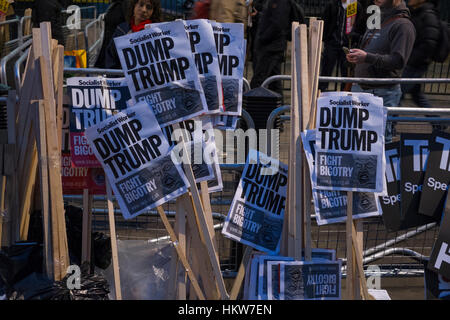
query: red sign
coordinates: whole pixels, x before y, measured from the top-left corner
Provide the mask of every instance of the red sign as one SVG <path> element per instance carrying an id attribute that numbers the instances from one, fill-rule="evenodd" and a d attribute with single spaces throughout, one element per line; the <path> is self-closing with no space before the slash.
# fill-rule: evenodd
<path id="1" fill-rule="evenodd" d="M 62 160 L 61 168 L 63 192 L 65 194 L 82 194 L 84 189 L 88 188 L 90 190 L 90 194 L 101 195 L 106 195 L 105 174 L 102 168 L 89 168 L 72 166 L 71 157 L 69 153 L 63 153 L 61 158 Z"/>

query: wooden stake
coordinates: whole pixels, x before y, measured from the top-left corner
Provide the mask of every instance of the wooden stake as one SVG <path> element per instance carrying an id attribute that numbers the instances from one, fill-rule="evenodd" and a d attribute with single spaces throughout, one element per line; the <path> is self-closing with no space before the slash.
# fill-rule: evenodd
<path id="1" fill-rule="evenodd" d="M 83 189 L 83 207 L 82 230 L 82 247 L 81 262 L 90 262 L 90 257 L 91 235 L 90 237 L 91 231 L 90 220 L 92 203 L 91 205 L 90 201 L 91 199 L 89 193 L 89 189 L 85 188 L 87 189 Z"/>
<path id="2" fill-rule="evenodd" d="M 187 234 L 190 236 L 190 256 L 192 263 L 193 273 L 201 280 L 206 298 L 210 300 L 216 300 L 220 299 L 220 295 L 214 271 L 208 255 L 205 255 L 206 247 L 205 242 L 201 239 L 199 231 L 199 224 L 197 220 L 191 195 L 185 194 L 180 197 L 182 204 L 186 211 L 186 218 L 188 230 Z"/>
<path id="3" fill-rule="evenodd" d="M 230 300 L 237 300 L 237 298 L 241 289 L 248 263 L 249 263 L 253 250 L 250 246 L 246 246 L 238 272 L 236 277 L 234 281 L 230 296 Z"/>
<path id="4" fill-rule="evenodd" d="M 120 272 L 118 258 L 117 240 L 116 236 L 115 223 L 114 210 L 112 194 L 111 187 L 109 182 L 107 178 L 106 179 L 107 203 L 108 210 L 109 224 L 111 245 L 112 255 L 113 271 L 116 300 L 122 300 L 122 296 L 120 278 Z"/>
<path id="5" fill-rule="evenodd" d="M 200 181 L 201 191 L 201 196 L 202 202 L 205 212 L 206 221 L 208 226 L 209 233 L 211 234 L 212 241 L 214 246 L 215 252 L 218 253 L 219 247 L 217 238 L 215 234 L 213 216 L 210 199 L 208 188 L 208 184 L 207 181 L 202 181 L 201 183 Z"/>
<path id="6" fill-rule="evenodd" d="M 346 262 L 347 269 L 346 274 L 347 272 L 346 282 L 347 300 L 354 300 L 357 298 L 355 294 L 355 285 L 354 287 L 355 281 L 354 282 L 355 274 L 355 267 L 353 261 L 354 257 L 352 228 L 353 224 L 352 209 L 353 198 L 353 194 L 350 190 L 347 193 L 347 209 L 346 232 L 346 236 L 347 264 Z"/>
<path id="7" fill-rule="evenodd" d="M 37 140 L 37 146 L 39 158 L 39 171 L 41 195 L 41 200 L 44 246 L 44 259 L 46 274 L 50 279 L 54 278 L 52 238 L 51 232 L 50 209 L 50 203 L 48 178 L 47 151 L 46 136 L 45 113 L 45 109 L 42 101 L 34 102 L 33 104 L 32 110 L 34 110 L 36 115 L 35 127 Z"/>
<path id="8" fill-rule="evenodd" d="M 229 299 L 221 271 L 217 252 L 215 250 L 212 238 L 212 235 L 209 230 L 207 220 L 200 196 L 195 182 L 195 178 L 190 164 L 183 164 L 184 171 L 189 182 L 193 203 L 193 207 L 197 222 L 199 223 L 198 228 L 200 235 L 202 235 L 205 243 L 210 262 L 212 266 L 221 297 L 221 299 Z M 188 154 L 184 143 L 184 137 L 181 142 L 183 147 L 183 154 Z M 179 124 L 175 124 L 173 129 L 180 129 Z"/>
<path id="9" fill-rule="evenodd" d="M 185 255 L 182 249 L 180 248 L 178 240 L 172 228 L 162 207 L 158 205 L 157 210 L 162 220 L 165 227 L 168 232 L 172 242 L 182 263 L 184 267 L 188 273 L 188 275 L 196 293 L 200 300 L 205 300 L 205 297 L 199 285 L 195 275 L 194 275 Z"/>

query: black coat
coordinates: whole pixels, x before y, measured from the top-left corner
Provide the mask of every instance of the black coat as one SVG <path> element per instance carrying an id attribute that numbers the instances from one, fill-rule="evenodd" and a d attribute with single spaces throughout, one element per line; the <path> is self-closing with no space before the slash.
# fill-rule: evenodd
<path id="1" fill-rule="evenodd" d="M 431 62 L 431 57 L 436 50 L 439 44 L 440 28 L 440 22 L 435 10 L 433 3 L 426 3 L 416 9 L 410 9 L 412 20 L 416 30 L 416 41 L 415 39 L 413 50 L 408 61 L 408 65 L 418 68 L 426 68 Z"/>
<path id="2" fill-rule="evenodd" d="M 128 7 L 129 1 L 125 0 L 114 0 L 108 8 L 105 14 L 104 21 L 105 24 L 103 41 L 102 46 L 95 64 L 95 67 L 100 68 L 105 68 L 105 57 L 107 48 L 110 43 L 114 33 L 119 25 L 127 20 L 126 16 L 128 12 Z"/>
<path id="3" fill-rule="evenodd" d="M 121 66 L 120 61 L 115 44 L 114 39 L 114 38 L 122 36 L 127 34 L 131 32 L 131 28 L 128 22 L 125 22 L 118 25 L 113 34 L 109 44 L 106 49 L 105 56 L 105 63 L 104 67 L 107 69 L 122 69 Z"/>
<path id="4" fill-rule="evenodd" d="M 341 7 L 341 0 L 330 0 L 328 3 L 322 13 L 321 17 L 324 22 L 323 40 L 326 44 L 339 47 L 342 46 L 348 46 L 349 41 L 348 36 L 350 36 L 352 43 L 352 47 L 357 45 L 364 34 L 366 30 L 367 13 L 359 1 L 357 3 L 357 13 L 355 22 L 352 31 L 349 35 L 345 35 L 345 26 L 344 19 L 339 19 L 339 9 Z M 346 14 L 346 10 L 342 8 L 344 17 Z M 344 30 L 343 34 L 339 33 Z M 343 40 L 340 40 L 342 36 Z M 339 43 L 342 41 L 343 44 Z"/>
<path id="5" fill-rule="evenodd" d="M 255 53 L 262 50 L 269 52 L 284 52 L 287 45 L 287 39 L 291 25 L 289 19 L 291 10 L 289 0 L 268 0 L 265 4 L 258 22 L 257 32 L 255 46 Z"/>
<path id="6" fill-rule="evenodd" d="M 39 27 L 40 22 L 45 22 L 47 21 L 51 23 L 52 38 L 58 40 L 58 44 L 65 44 L 62 29 L 66 22 L 67 15 L 63 15 L 62 10 L 66 9 L 66 7 L 70 1 L 56 0 L 35 0 L 32 9 L 32 22 L 34 27 Z"/>

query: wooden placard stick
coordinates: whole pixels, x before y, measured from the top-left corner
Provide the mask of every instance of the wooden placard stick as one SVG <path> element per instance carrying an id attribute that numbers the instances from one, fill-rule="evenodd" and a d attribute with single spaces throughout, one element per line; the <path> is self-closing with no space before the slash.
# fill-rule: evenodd
<path id="1" fill-rule="evenodd" d="M 211 235 L 207 224 L 205 213 L 201 199 L 195 182 L 195 178 L 190 164 L 183 163 L 183 168 L 189 183 L 193 202 L 193 208 L 196 215 L 196 218 L 199 224 L 198 227 L 199 233 L 203 236 L 208 254 L 214 273 L 221 297 L 221 299 L 229 299 L 221 271 L 217 252 L 215 250 Z M 188 155 L 184 141 L 183 135 L 181 141 L 184 155 Z M 174 125 L 174 129 L 181 129 L 178 123 Z"/>
<path id="2" fill-rule="evenodd" d="M 51 121 L 51 114 L 54 110 L 51 105 L 52 101 L 50 85 L 47 80 L 49 76 L 48 75 L 47 64 L 44 57 L 40 55 L 39 59 L 42 78 L 43 93 L 44 99 L 42 103 L 45 110 L 44 114 L 45 116 L 46 136 L 47 152 L 47 167 L 49 179 L 50 209 L 51 232 L 52 234 L 53 249 L 54 271 L 55 281 L 61 280 L 64 276 L 60 277 L 68 267 L 61 258 L 64 254 L 60 250 L 64 250 L 60 237 L 59 220 L 60 216 L 58 211 L 62 205 L 58 202 L 62 200 L 62 191 L 60 171 L 60 164 L 56 163 L 58 158 L 59 157 L 54 158 L 57 147 L 55 139 L 56 129 L 51 127 L 56 123 Z M 59 182 L 57 176 L 58 172 L 54 172 L 57 167 L 59 170 Z M 63 208 L 59 212 L 63 213 L 64 212 Z M 58 181 L 61 186 L 57 187 Z"/>
<path id="3" fill-rule="evenodd" d="M 298 131 L 298 106 L 299 102 L 298 95 L 298 76 L 300 67 L 297 60 L 299 41 L 299 24 L 296 22 L 292 22 L 292 35 L 291 60 L 291 106 L 290 139 L 289 156 L 288 179 L 288 190 L 287 213 L 288 218 L 287 221 L 287 250 L 285 251 L 285 255 L 294 257 L 296 248 L 295 243 L 296 238 L 301 235 L 301 229 L 299 234 L 297 233 L 298 229 L 296 226 L 296 202 L 295 197 L 297 185 L 295 183 L 296 170 L 297 166 L 296 159 L 296 150 L 295 148 L 296 138 Z"/>
<path id="4" fill-rule="evenodd" d="M 353 225 L 352 206 L 348 204 L 353 203 L 353 194 L 350 190 L 347 193 L 347 209 L 346 232 L 346 254 L 347 258 L 346 269 L 347 276 L 346 278 L 346 282 L 347 300 L 355 300 L 356 298 L 354 285 L 355 283 L 354 279 L 355 277 L 354 252 L 353 247 L 353 236 L 352 229 Z"/>
<path id="5" fill-rule="evenodd" d="M 51 58 L 51 47 L 52 43 L 50 25 L 49 21 L 40 23 L 41 35 L 41 42 L 42 56 L 39 57 L 41 69 L 42 84 L 44 99 L 44 104 L 46 108 L 46 121 L 48 126 L 47 133 L 47 139 L 49 158 L 49 167 L 50 185 L 52 208 L 52 220 L 56 219 L 56 236 L 58 237 L 59 251 L 60 274 L 61 280 L 66 274 L 69 263 L 67 239 L 63 198 L 61 175 L 61 154 L 60 150 L 61 146 L 58 139 L 58 133 L 56 119 L 56 111 L 54 91 L 52 63 Z"/>
<path id="6" fill-rule="evenodd" d="M 178 238 L 180 248 L 186 253 L 186 211 L 182 208 L 181 201 L 177 201 L 176 220 L 175 220 Z M 177 289 L 177 298 L 180 300 L 186 300 L 186 277 L 180 278 L 178 274 L 178 268 L 176 268 Z M 177 263 L 177 267 L 181 264 Z"/>
<path id="7" fill-rule="evenodd" d="M 324 21 L 314 21 L 313 26 L 314 30 L 312 44 L 313 42 L 314 50 L 312 51 L 313 55 L 312 61 L 313 65 L 309 68 L 313 71 L 311 82 L 310 94 L 311 98 L 310 105 L 310 114 L 307 128 L 310 129 L 315 126 L 315 115 L 317 107 L 317 99 L 319 90 L 318 90 L 320 67 L 321 55 L 322 47 L 323 29 Z"/>
<path id="8" fill-rule="evenodd" d="M 114 209 L 112 193 L 110 184 L 106 176 L 107 205 L 108 209 L 109 226 L 110 232 L 110 236 L 112 255 L 113 271 L 115 292 L 116 296 L 116 300 L 122 300 L 122 296 L 120 278 L 120 272 L 118 258 L 118 254 L 116 233 L 115 224 Z"/>
<path id="9" fill-rule="evenodd" d="M 33 193 L 36 181 L 36 174 L 38 166 L 38 158 L 36 145 L 34 144 L 33 150 L 30 155 L 31 159 L 32 157 L 29 170 L 27 170 L 28 174 L 28 178 L 23 186 L 24 188 L 21 193 L 22 197 L 20 204 L 20 211 L 19 211 L 21 219 L 20 226 L 20 240 L 27 240 L 29 227 L 30 217 L 30 213 L 32 205 L 33 197 Z"/>
<path id="10" fill-rule="evenodd" d="M 241 290 L 242 284 L 245 276 L 245 272 L 251 256 L 253 251 L 253 247 L 246 246 L 238 272 L 233 284 L 233 286 L 230 295 L 230 300 L 237 300 L 238 295 Z"/>
<path id="11" fill-rule="evenodd" d="M 196 293 L 200 300 L 205 300 L 205 297 L 192 270 L 182 249 L 180 248 L 178 240 L 173 229 L 172 228 L 162 207 L 158 205 L 157 210 L 162 220 L 165 227 L 169 234 L 171 240 L 183 265 L 186 270 Z"/>
<path id="12" fill-rule="evenodd" d="M 355 255 L 357 270 L 360 279 L 361 293 L 364 300 L 374 300 L 368 292 L 367 284 L 363 267 L 362 247 L 361 249 L 359 242 L 358 244 L 358 235 L 354 224 L 352 220 L 351 226 L 352 238 L 352 240 L 354 253 Z"/>
<path id="13" fill-rule="evenodd" d="M 39 177 L 41 193 L 41 203 L 44 245 L 44 259 L 46 274 L 50 279 L 54 279 L 53 256 L 53 250 L 52 248 L 53 244 L 51 231 L 50 210 L 50 203 L 48 178 L 47 151 L 46 136 L 45 109 L 42 101 L 39 101 L 32 103 L 32 110 L 36 115 L 35 127 L 36 133 L 37 147 L 39 159 L 38 163 L 39 165 Z"/>
<path id="14" fill-rule="evenodd" d="M 293 256 L 297 259 L 301 259 L 303 250 L 310 241 L 306 241 L 303 245 L 302 229 L 305 225 L 305 217 L 306 215 L 304 211 L 305 204 L 304 191 L 304 178 L 303 169 L 304 165 L 303 158 L 303 150 L 300 135 L 300 131 L 306 129 L 308 109 L 309 98 L 308 60 L 307 33 L 307 28 L 304 24 L 299 26 L 298 48 L 297 63 L 296 67 L 299 71 L 297 74 L 297 93 L 299 94 L 298 101 L 298 128 L 296 134 L 295 146 L 296 146 L 295 152 L 296 162 L 295 182 L 296 186 L 295 194 L 296 208 L 296 225 L 297 231 L 296 248 L 295 250 L 297 255 Z M 305 239 L 310 236 L 310 230 L 305 230 Z"/>
<path id="15" fill-rule="evenodd" d="M 53 50 L 53 71 L 55 91 L 56 107 L 56 117 L 58 133 L 58 137 L 59 145 L 62 146 L 62 133 L 63 111 L 63 78 L 64 56 L 64 47 L 61 45 L 57 45 Z"/>
<path id="16" fill-rule="evenodd" d="M 83 205 L 82 228 L 82 245 L 81 262 L 90 262 L 90 256 L 89 251 L 91 243 L 90 242 L 90 238 L 91 228 L 89 224 L 91 212 L 90 211 L 91 207 L 90 203 L 89 188 L 85 188 L 83 191 Z"/>
<path id="17" fill-rule="evenodd" d="M 212 212 L 211 203 L 208 189 L 208 185 L 207 181 L 202 181 L 201 183 L 200 181 L 201 195 L 202 203 L 204 207 L 206 220 L 210 234 L 211 234 L 212 240 L 215 250 L 217 254 L 219 249 L 218 242 L 215 232 L 214 227 L 213 213 Z"/>
<path id="18" fill-rule="evenodd" d="M 201 281 L 203 285 L 205 295 L 207 299 L 217 300 L 220 299 L 220 294 L 214 271 L 208 255 L 205 255 L 205 251 L 207 250 L 205 242 L 203 241 L 199 232 L 199 225 L 194 208 L 192 197 L 187 194 L 183 194 L 180 198 L 186 211 L 186 218 L 188 230 L 187 234 L 190 236 L 190 255 L 192 263 L 193 271 Z"/>
<path id="19" fill-rule="evenodd" d="M 25 22 L 23 30 L 23 35 L 25 36 L 30 35 L 31 31 L 31 19 L 27 19 Z M 26 8 L 24 12 L 24 17 L 31 17 L 32 13 L 32 9 L 30 8 Z"/>

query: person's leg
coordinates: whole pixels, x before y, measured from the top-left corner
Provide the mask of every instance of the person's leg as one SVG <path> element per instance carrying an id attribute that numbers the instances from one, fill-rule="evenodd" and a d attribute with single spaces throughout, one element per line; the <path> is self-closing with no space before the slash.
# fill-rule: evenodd
<path id="1" fill-rule="evenodd" d="M 322 61 L 322 67 L 320 75 L 323 76 L 331 76 L 333 70 L 335 66 L 337 61 L 337 57 L 336 57 L 334 48 L 331 46 L 325 44 L 325 47 L 323 52 Z M 323 91 L 327 91 L 328 87 L 328 83 L 326 82 L 319 82 L 319 90 Z"/>
<path id="2" fill-rule="evenodd" d="M 272 76 L 277 75 L 281 75 L 281 67 L 284 57 L 283 51 L 278 53 L 274 53 L 271 59 L 271 69 L 269 73 L 269 77 Z M 272 82 L 269 86 L 269 89 L 278 93 L 283 96 L 283 92 L 282 83 L 281 81 L 274 81 L 276 82 Z"/>
<path id="3" fill-rule="evenodd" d="M 386 107 L 398 107 L 401 99 L 402 93 L 400 85 L 396 85 L 389 88 L 380 88 L 374 90 L 374 95 L 378 96 L 383 98 L 383 105 Z M 387 121 L 386 124 L 385 138 L 385 142 L 387 143 L 392 141 L 392 138 L 395 134 L 395 130 L 393 121 Z"/>
<path id="4" fill-rule="evenodd" d="M 432 107 L 429 101 L 426 96 L 422 93 L 421 88 L 421 84 L 402 84 L 401 89 L 403 94 L 407 93 L 411 94 L 413 100 L 416 105 L 420 107 L 428 108 Z M 428 68 L 417 68 L 409 66 L 406 66 L 402 75 L 403 78 L 422 78 L 426 72 Z"/>

